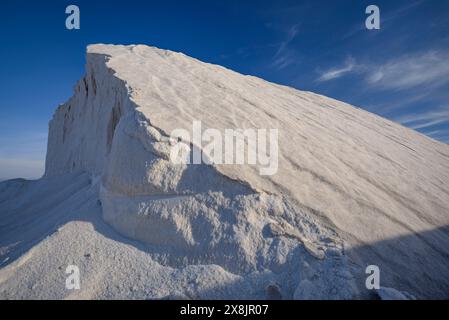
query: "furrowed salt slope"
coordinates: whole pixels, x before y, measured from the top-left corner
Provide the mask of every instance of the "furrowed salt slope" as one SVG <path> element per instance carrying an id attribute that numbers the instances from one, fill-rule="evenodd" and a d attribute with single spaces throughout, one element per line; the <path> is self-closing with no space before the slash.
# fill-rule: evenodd
<path id="1" fill-rule="evenodd" d="M 86 172 L 94 176 L 93 188 L 99 196 L 103 218 L 122 234 L 163 252 L 162 264 L 177 268 L 193 265 L 218 266 L 242 278 L 251 289 L 247 297 L 260 297 L 260 290 L 271 279 L 284 298 L 339 298 L 366 297 L 368 293 L 364 288 L 364 268 L 373 263 L 381 268 L 382 285 L 409 292 L 417 297 L 449 297 L 449 281 L 447 276 L 449 261 L 449 147 L 397 124 L 330 98 L 273 84 L 254 77 L 244 76 L 219 66 L 204 63 L 183 54 L 140 45 L 132 46 L 93 45 L 88 47 L 86 75 L 76 86 L 74 96 L 56 111 L 50 127 L 45 179 L 51 180 L 77 172 Z M 179 142 L 165 139 L 174 129 L 191 129 L 193 120 L 200 120 L 205 128 L 228 129 L 279 128 L 279 170 L 274 176 L 261 176 L 256 165 L 175 165 L 168 160 L 170 147 Z M 220 297 L 232 297 L 232 289 Z"/>

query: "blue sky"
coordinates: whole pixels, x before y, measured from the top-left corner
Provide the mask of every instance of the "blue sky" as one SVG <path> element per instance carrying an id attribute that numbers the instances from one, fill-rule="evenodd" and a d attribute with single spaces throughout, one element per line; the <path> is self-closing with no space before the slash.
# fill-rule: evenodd
<path id="1" fill-rule="evenodd" d="M 37 178 L 43 173 L 48 123 L 56 106 L 70 98 L 74 84 L 84 74 L 85 46 L 92 43 L 146 44 L 185 53 L 204 61 L 219 64 L 242 73 L 258 76 L 267 80 L 326 95 L 347 102 L 403 124 L 449 144 L 449 0 L 411 0 L 365 1 L 361 0 L 259 1 L 58 1 L 3 1 L 0 11 L 0 180 L 14 177 Z M 70 4 L 77 4 L 81 12 L 81 30 L 67 30 L 65 26 L 65 8 Z M 381 13 L 381 30 L 367 30 L 365 26 L 365 8 L 371 4 L 378 5 Z"/>

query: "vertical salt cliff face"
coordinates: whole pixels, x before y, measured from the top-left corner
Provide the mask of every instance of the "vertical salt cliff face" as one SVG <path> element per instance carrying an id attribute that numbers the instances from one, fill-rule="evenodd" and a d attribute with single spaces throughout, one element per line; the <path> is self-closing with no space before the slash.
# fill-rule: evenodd
<path id="1" fill-rule="evenodd" d="M 95 45 L 88 48 L 86 76 L 76 85 L 73 97 L 58 108 L 50 124 L 45 177 L 53 179 L 74 172 L 88 172 L 98 181 L 103 218 L 123 235 L 166 250 L 169 254 L 168 263 L 173 266 L 189 264 L 217 264 L 231 272 L 239 274 L 268 271 L 283 275 L 282 285 L 289 287 L 291 298 L 347 298 L 368 296 L 364 286 L 364 267 L 375 264 L 381 268 L 383 285 L 407 291 L 419 297 L 447 297 L 449 293 L 448 269 L 449 261 L 449 147 L 389 121 L 329 98 L 280 86 L 252 77 L 244 76 L 218 66 L 203 63 L 182 54 L 144 46 L 121 46 Z M 171 148 L 178 143 L 188 143 L 195 149 L 194 141 L 181 142 L 169 135 L 175 129 L 191 130 L 193 120 L 200 120 L 207 129 L 279 128 L 279 170 L 272 176 L 261 176 L 256 165 L 189 165 L 172 163 L 169 158 Z"/>
<path id="2" fill-rule="evenodd" d="M 86 75 L 77 83 L 73 97 L 66 103 L 59 106 L 50 122 L 45 174 L 47 177 L 74 171 L 86 171 L 98 175 L 102 174 L 106 165 L 111 149 L 114 132 L 122 116 L 135 109 L 129 99 L 128 90 L 124 81 L 113 76 L 113 71 L 106 66 L 107 56 L 93 53 L 87 55 Z"/>

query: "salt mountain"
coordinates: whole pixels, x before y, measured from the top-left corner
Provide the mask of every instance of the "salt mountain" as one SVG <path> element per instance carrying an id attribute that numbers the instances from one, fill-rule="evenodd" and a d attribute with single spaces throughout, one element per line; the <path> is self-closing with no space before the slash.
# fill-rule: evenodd
<path id="1" fill-rule="evenodd" d="M 414 131 L 365 111 L 326 97 L 270 83 L 255 77 L 242 75 L 219 66 L 204 63 L 183 54 L 145 46 L 92 45 L 88 47 L 86 74 L 77 84 L 72 98 L 57 109 L 50 123 L 45 175 L 38 181 L 12 180 L 0 183 L 0 298 L 191 298 L 332 299 L 373 298 L 377 294 L 365 288 L 365 268 L 369 265 L 379 266 L 381 290 L 376 293 L 384 297 L 449 298 L 449 146 L 428 138 Z M 255 165 L 176 165 L 169 160 L 169 149 L 179 140 L 167 139 L 174 129 L 190 129 L 194 120 L 200 120 L 204 128 L 215 128 L 222 131 L 228 128 L 279 128 L 279 149 L 278 172 L 273 175 L 261 175 Z M 67 265 L 77 265 L 80 271 L 81 290 L 66 290 Z"/>

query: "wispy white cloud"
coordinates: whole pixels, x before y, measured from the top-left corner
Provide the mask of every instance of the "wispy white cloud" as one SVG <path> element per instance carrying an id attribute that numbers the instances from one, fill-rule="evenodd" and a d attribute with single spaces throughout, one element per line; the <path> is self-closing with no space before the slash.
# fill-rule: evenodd
<path id="1" fill-rule="evenodd" d="M 449 53 L 440 51 L 433 50 L 428 52 L 404 56 L 394 59 L 380 65 L 365 66 L 366 81 L 371 85 L 381 89 L 401 90 L 415 88 L 421 86 L 429 86 L 436 87 L 449 82 Z"/>
<path id="2" fill-rule="evenodd" d="M 292 64 L 296 61 L 297 57 L 295 52 L 289 48 L 289 44 L 295 39 L 299 31 L 299 24 L 295 24 L 288 29 L 286 33 L 286 38 L 280 43 L 276 52 L 274 56 L 273 65 L 275 67 L 278 69 L 282 69 Z"/>
<path id="3" fill-rule="evenodd" d="M 429 102 L 429 97 L 432 97 L 433 92 L 428 90 L 424 90 L 423 92 L 414 92 L 408 93 L 404 98 L 404 95 L 390 100 L 388 102 L 384 102 L 377 105 L 372 106 L 371 110 L 376 110 L 376 113 L 388 117 L 391 113 L 409 106 L 416 103 L 427 99 Z"/>
<path id="4" fill-rule="evenodd" d="M 413 129 L 423 129 L 442 124 L 449 123 L 449 106 L 444 108 L 439 108 L 431 111 L 406 115 L 396 118 L 396 121 Z"/>
<path id="5" fill-rule="evenodd" d="M 283 69 L 288 66 L 293 64 L 298 60 L 297 54 L 290 50 L 286 50 L 286 51 L 276 57 L 275 58 L 272 65 L 278 69 Z"/>
<path id="6" fill-rule="evenodd" d="M 317 80 L 319 82 L 323 82 L 339 78 L 349 73 L 355 69 L 355 63 L 354 59 L 351 57 L 346 60 L 346 62 L 341 66 L 329 69 L 321 73 Z"/>
<path id="7" fill-rule="evenodd" d="M 287 32 L 287 36 L 285 40 L 281 42 L 277 51 L 275 55 L 278 55 L 282 53 L 285 49 L 295 38 L 299 31 L 299 24 L 295 24 L 289 28 Z"/>
<path id="8" fill-rule="evenodd" d="M 365 82 L 369 85 L 369 89 L 392 90 L 396 91 L 410 89 L 417 89 L 421 86 L 427 89 L 432 88 L 436 88 L 449 82 L 449 52 L 440 50 L 432 50 L 430 51 L 401 56 L 379 64 L 365 63 L 356 63 L 353 58 L 347 59 L 344 64 L 334 67 L 322 72 L 316 81 L 321 82 L 338 79 L 350 73 L 356 73 L 362 76 Z M 414 96 L 425 96 L 426 94 L 419 90 L 415 92 Z"/>
<path id="9" fill-rule="evenodd" d="M 434 137 L 435 137 L 435 138 L 440 136 L 442 134 L 448 133 L 444 130 L 434 130 L 432 131 L 427 131 L 423 133 L 429 136 Z"/>

